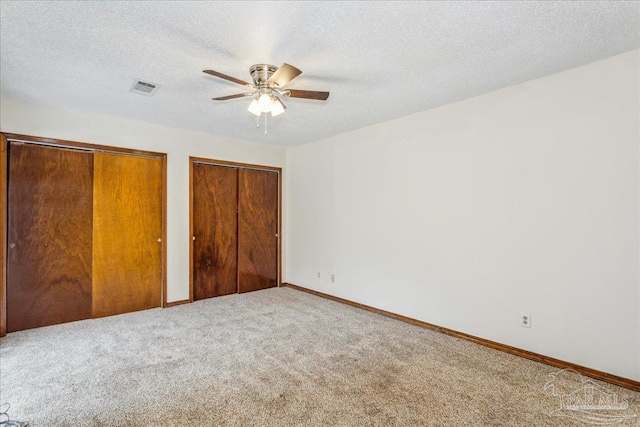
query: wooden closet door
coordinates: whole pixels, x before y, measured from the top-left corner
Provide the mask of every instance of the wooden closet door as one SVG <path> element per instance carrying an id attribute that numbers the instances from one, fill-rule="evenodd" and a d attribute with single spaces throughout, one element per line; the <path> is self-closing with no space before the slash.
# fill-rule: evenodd
<path id="1" fill-rule="evenodd" d="M 157 158 L 107 153 L 95 153 L 94 164 L 94 223 L 93 236 L 94 240 L 93 283 L 93 318 L 147 309 L 161 306 L 162 290 L 162 160 Z"/>
<path id="2" fill-rule="evenodd" d="M 6 336 L 7 331 L 6 326 L 6 298 L 7 246 L 7 231 L 8 209 L 7 199 L 8 185 L 8 143 L 5 135 L 0 134 L 0 204 L 6 210 L 0 216 L 0 338 Z"/>
<path id="3" fill-rule="evenodd" d="M 278 174 L 274 172 L 248 169 L 240 169 L 239 174 L 238 217 L 238 261 L 239 289 L 240 293 L 258 290 L 277 286 L 278 238 Z"/>
<path id="4" fill-rule="evenodd" d="M 7 328 L 9 332 L 89 318 L 91 317 L 92 281 L 92 198 L 93 153 L 11 142 L 10 146 L 9 165 L 8 213 L 7 298 Z"/>
<path id="5" fill-rule="evenodd" d="M 193 231 L 195 239 L 193 243 L 193 295 L 195 300 L 237 293 L 237 184 L 238 170 L 235 168 L 193 163 Z"/>

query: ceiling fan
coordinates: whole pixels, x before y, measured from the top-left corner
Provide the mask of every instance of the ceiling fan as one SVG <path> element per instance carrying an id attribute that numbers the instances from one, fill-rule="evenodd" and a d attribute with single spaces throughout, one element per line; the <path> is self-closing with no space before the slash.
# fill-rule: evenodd
<path id="1" fill-rule="evenodd" d="M 247 82 L 213 70 L 203 70 L 204 73 L 248 87 L 251 91 L 233 95 L 211 98 L 216 101 L 223 101 L 247 97 L 254 97 L 247 110 L 257 116 L 258 120 L 263 112 L 265 116 L 265 126 L 266 124 L 266 117 L 270 112 L 273 117 L 283 113 L 286 108 L 280 97 L 300 98 L 325 101 L 329 96 L 329 92 L 289 89 L 283 89 L 287 84 L 303 72 L 298 69 L 286 63 L 279 68 L 268 64 L 257 64 L 250 67 L 250 73 L 254 83 Z"/>

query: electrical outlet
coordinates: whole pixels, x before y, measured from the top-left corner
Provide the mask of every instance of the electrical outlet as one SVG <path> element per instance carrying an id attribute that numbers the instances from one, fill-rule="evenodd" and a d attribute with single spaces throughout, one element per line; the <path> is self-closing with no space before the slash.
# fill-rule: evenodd
<path id="1" fill-rule="evenodd" d="M 321 274 L 319 271 L 317 274 L 317 278 L 320 279 L 321 279 Z"/>
<path id="2" fill-rule="evenodd" d="M 335 283 L 335 275 L 333 274 L 331 274 L 331 282 L 334 283 Z"/>
<path id="3" fill-rule="evenodd" d="M 520 316 L 520 326 L 528 328 L 531 328 L 531 316 L 530 314 L 522 313 Z"/>

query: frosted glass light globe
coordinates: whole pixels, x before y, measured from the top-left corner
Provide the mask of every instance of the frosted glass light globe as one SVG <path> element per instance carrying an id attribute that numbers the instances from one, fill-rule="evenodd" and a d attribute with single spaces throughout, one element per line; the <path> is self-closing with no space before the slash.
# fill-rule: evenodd
<path id="1" fill-rule="evenodd" d="M 265 113 L 267 113 L 271 111 L 272 105 L 272 100 L 270 95 L 266 93 L 262 93 L 264 94 L 261 94 L 258 100 L 258 105 L 261 111 Z"/>
<path id="2" fill-rule="evenodd" d="M 258 105 L 258 101 L 254 99 L 250 104 L 248 108 L 248 111 L 257 116 L 260 116 L 262 112 L 261 111 Z"/>
<path id="3" fill-rule="evenodd" d="M 285 108 L 282 102 L 276 97 L 273 101 L 271 112 L 273 118 L 274 117 L 285 112 Z"/>

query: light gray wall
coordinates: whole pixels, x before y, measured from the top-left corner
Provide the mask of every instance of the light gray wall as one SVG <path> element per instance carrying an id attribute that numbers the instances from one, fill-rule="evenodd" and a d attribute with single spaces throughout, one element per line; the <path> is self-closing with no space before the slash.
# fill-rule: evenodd
<path id="1" fill-rule="evenodd" d="M 640 381 L 639 174 L 640 111 L 639 106 L 639 52 L 633 52 L 467 100 L 287 150 L 287 280 L 292 283 L 432 323 Z M 522 313 L 532 314 L 532 326 L 529 330 L 518 325 Z"/>

